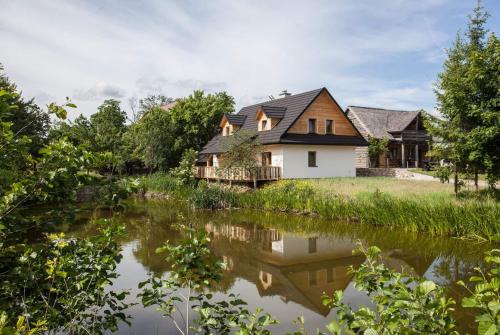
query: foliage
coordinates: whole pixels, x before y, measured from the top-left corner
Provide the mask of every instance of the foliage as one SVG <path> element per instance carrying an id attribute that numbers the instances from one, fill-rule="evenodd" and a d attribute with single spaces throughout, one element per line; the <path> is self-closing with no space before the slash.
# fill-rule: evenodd
<path id="1" fill-rule="evenodd" d="M 443 66 L 443 72 L 439 74 L 435 92 L 437 97 L 438 109 L 443 119 L 435 119 L 428 123 L 428 129 L 434 135 L 442 139 L 441 153 L 455 164 L 457 170 L 462 170 L 469 166 L 476 172 L 484 170 L 491 187 L 500 176 L 500 160 L 497 147 L 500 140 L 500 112 L 498 105 L 500 55 L 500 42 L 493 33 L 487 38 L 487 31 L 484 27 L 489 15 L 483 11 L 479 2 L 473 14 L 469 17 L 470 21 L 464 36 L 458 35 L 453 46 L 447 50 L 448 57 Z"/>
<path id="2" fill-rule="evenodd" d="M 45 332 L 66 333 L 90 333 L 99 334 L 106 330 L 115 330 L 119 321 L 127 318 L 122 312 L 126 305 L 122 303 L 125 293 L 117 294 L 106 289 L 115 276 L 115 267 L 120 258 L 120 249 L 115 240 L 121 229 L 112 224 L 95 237 L 81 240 L 69 240 L 60 235 L 43 236 L 57 218 L 53 211 L 44 209 L 47 204 L 66 203 L 62 214 L 70 207 L 78 190 L 85 186 L 95 182 L 94 178 L 81 172 L 95 167 L 101 158 L 63 139 L 54 139 L 40 148 L 37 156 L 31 154 L 28 145 L 35 135 L 27 136 L 13 130 L 13 123 L 5 120 L 19 106 L 13 105 L 17 100 L 11 98 L 19 93 L 0 90 L 0 156 L 12 165 L 0 164 L 0 173 L 3 177 L 0 189 L 0 297 L 0 327 L 3 333 L 13 333 L 32 334 Z M 60 118 L 67 117 L 67 109 L 76 107 L 68 98 L 62 106 L 52 103 L 47 106 L 49 112 Z M 28 239 L 33 231 L 38 231 L 36 240 Z M 38 206 L 41 216 L 31 211 Z"/>
<path id="3" fill-rule="evenodd" d="M 364 248 L 358 241 L 358 247 L 353 254 L 363 254 L 367 260 L 355 271 L 351 266 L 351 270 L 354 275 L 355 288 L 368 294 L 375 306 L 375 310 L 365 307 L 360 307 L 357 311 L 353 311 L 349 306 L 342 302 L 343 296 L 343 291 L 336 291 L 332 297 L 325 295 L 322 302 L 329 308 L 335 308 L 338 321 L 332 321 L 327 328 L 331 334 L 423 334 L 459 334 L 454 330 L 455 322 L 451 316 L 455 302 L 445 296 L 444 289 L 439 287 L 433 281 L 411 277 L 388 269 L 379 259 L 380 249 L 376 247 Z"/>
<path id="4" fill-rule="evenodd" d="M 466 308 L 472 308 L 478 311 L 479 315 L 475 317 L 478 324 L 478 335 L 491 335 L 500 333 L 500 250 L 494 249 L 487 253 L 485 259 L 486 263 L 494 266 L 490 270 L 484 271 L 479 268 L 474 268 L 479 276 L 474 276 L 468 279 L 475 286 L 471 291 L 463 281 L 458 283 L 470 291 L 471 296 L 467 297 L 462 300 L 462 306 Z"/>
<path id="5" fill-rule="evenodd" d="M 34 103 L 34 99 L 24 100 L 16 85 L 10 81 L 8 77 L 3 72 L 3 67 L 0 63 L 0 92 L 4 92 L 2 99 L 2 104 L 0 108 L 1 121 L 10 123 L 12 132 L 18 137 L 25 136 L 29 137 L 30 141 L 26 145 L 29 153 L 36 156 L 38 151 L 47 141 L 47 135 L 50 125 L 50 121 L 49 114 L 43 110 Z"/>
<path id="6" fill-rule="evenodd" d="M 157 305 L 160 312 L 166 317 L 170 318 L 181 334 L 187 335 L 191 333 L 200 334 L 230 334 L 234 330 L 241 335 L 260 334 L 264 335 L 271 334 L 265 327 L 278 323 L 268 315 L 259 310 L 252 314 L 243 307 L 247 304 L 235 295 L 230 295 L 228 300 L 214 302 L 212 294 L 205 292 L 222 279 L 222 271 L 225 265 L 212 255 L 209 249 L 209 239 L 204 231 L 198 231 L 185 226 L 180 226 L 181 231 L 186 235 L 176 246 L 167 243 L 156 251 L 167 254 L 166 261 L 171 264 L 171 270 L 168 277 L 160 276 L 152 276 L 146 281 L 139 284 L 142 291 L 139 295 L 142 300 L 144 306 Z M 190 325 L 189 316 L 191 309 L 199 313 L 194 325 Z M 174 317 L 175 313 L 179 313 L 186 324 L 180 325 Z M 185 309 L 184 315 L 177 304 L 183 304 Z M 180 293 L 182 288 L 187 293 Z"/>
<path id="7" fill-rule="evenodd" d="M 174 126 L 170 113 L 158 107 L 156 107 L 143 116 L 138 123 L 132 126 L 130 130 L 135 132 L 134 135 L 137 156 L 141 159 L 144 165 L 151 170 L 165 170 L 169 167 L 174 166 L 177 160 L 172 154 L 174 137 L 175 137 Z"/>
<path id="8" fill-rule="evenodd" d="M 171 174 L 176 178 L 183 184 L 187 185 L 191 185 L 195 183 L 194 173 L 193 170 L 195 166 L 198 153 L 193 149 L 188 149 L 184 152 L 178 167 L 172 169 Z"/>
<path id="9" fill-rule="evenodd" d="M 376 166 L 378 162 L 378 159 L 379 155 L 388 152 L 388 149 L 389 139 L 387 138 L 378 139 L 374 137 L 370 136 L 368 138 L 368 154 L 370 158 L 370 162 L 372 162 L 372 165 Z"/>
<path id="10" fill-rule="evenodd" d="M 113 221 L 104 221 L 99 234 L 91 238 L 79 240 L 65 238 L 63 234 L 50 234 L 47 241 L 20 249 L 3 246 L 0 254 L 2 275 L 1 280 L 0 310 L 6 318 L 6 325 L 14 326 L 19 323 L 17 317 L 22 316 L 27 328 L 43 326 L 47 330 L 72 334 L 88 333 L 101 334 L 103 330 L 117 330 L 117 321 L 128 321 L 124 311 L 128 305 L 123 302 L 127 292 L 116 293 L 106 288 L 116 277 L 116 265 L 121 259 L 121 249 L 115 240 L 124 230 Z"/>
<path id="11" fill-rule="evenodd" d="M 175 105 L 169 112 L 172 118 L 174 143 L 173 141 L 172 154 L 174 158 L 174 165 L 185 150 L 191 148 L 199 152 L 207 142 L 219 133 L 219 123 L 223 115 L 234 112 L 234 99 L 225 92 L 220 92 L 213 94 L 206 94 L 202 91 L 197 90 L 187 97 L 177 100 Z"/>
<path id="12" fill-rule="evenodd" d="M 449 180 L 452 173 L 452 170 L 450 166 L 441 166 L 437 167 L 435 175 L 438 177 L 441 183 L 449 183 Z"/>
<path id="13" fill-rule="evenodd" d="M 258 140 L 256 132 L 239 130 L 227 138 L 223 143 L 223 147 L 224 153 L 220 163 L 220 170 L 223 171 L 226 169 L 237 168 L 242 168 L 249 171 L 253 174 L 255 174 L 255 169 L 258 165 L 258 155 L 262 150 L 262 146 Z"/>
<path id="14" fill-rule="evenodd" d="M 224 189 L 218 186 L 208 186 L 204 184 L 200 183 L 200 185 L 198 188 L 194 189 L 189 198 L 190 203 L 196 208 L 201 209 L 225 209 L 233 207 L 236 201 L 236 196 L 229 190 Z"/>
<path id="15" fill-rule="evenodd" d="M 113 154 L 109 166 L 112 172 L 123 167 L 125 158 L 120 155 L 121 149 L 123 142 L 122 138 L 127 128 L 125 124 L 126 120 L 126 114 L 120 107 L 120 102 L 114 99 L 104 100 L 103 104 L 98 107 L 98 112 L 94 114 L 90 118 L 90 124 L 92 131 L 92 133 L 95 137 L 95 145 L 94 152 L 109 152 Z"/>

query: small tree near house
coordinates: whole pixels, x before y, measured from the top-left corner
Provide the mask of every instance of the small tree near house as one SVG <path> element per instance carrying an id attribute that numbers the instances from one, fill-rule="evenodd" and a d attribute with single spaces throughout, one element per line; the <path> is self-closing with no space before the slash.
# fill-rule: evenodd
<path id="1" fill-rule="evenodd" d="M 254 132 L 239 130 L 229 137 L 228 137 L 223 146 L 225 152 L 220 162 L 219 173 L 226 173 L 232 169 L 239 169 L 249 172 L 254 182 L 254 187 L 256 187 L 257 168 L 259 164 L 258 155 L 262 150 L 262 146 L 259 140 L 258 140 L 256 132 Z"/>
<path id="2" fill-rule="evenodd" d="M 368 154 L 370 162 L 370 167 L 376 167 L 378 164 L 378 159 L 380 155 L 388 152 L 388 148 L 389 140 L 386 138 L 378 139 L 374 137 L 370 136 L 368 138 Z"/>

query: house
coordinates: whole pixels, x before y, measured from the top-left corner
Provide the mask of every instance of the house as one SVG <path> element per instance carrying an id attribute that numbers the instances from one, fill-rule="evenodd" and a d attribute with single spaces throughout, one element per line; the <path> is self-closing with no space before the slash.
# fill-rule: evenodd
<path id="1" fill-rule="evenodd" d="M 429 150 L 429 143 L 430 137 L 426 131 L 420 111 L 407 111 L 355 106 L 348 106 L 346 114 L 367 141 L 369 137 L 380 139 L 385 138 L 389 140 L 388 152 L 379 155 L 375 160 L 368 157 L 368 147 L 362 145 L 356 149 L 356 168 L 379 167 L 417 167 L 421 166 Z"/>
<path id="2" fill-rule="evenodd" d="M 316 178 L 346 176 L 355 176 L 356 147 L 366 146 L 367 142 L 352 123 L 326 88 L 322 88 L 312 91 L 291 95 L 242 108 L 237 114 L 224 115 L 220 123 L 221 132 L 210 141 L 200 152 L 200 159 L 197 168 L 197 177 L 202 178 L 221 178 L 217 172 L 220 160 L 224 158 L 224 144 L 237 130 L 255 131 L 263 148 L 258 158 L 257 180 L 273 180 L 283 178 Z M 250 180 L 251 178 L 247 171 L 229 171 L 222 179 Z"/>

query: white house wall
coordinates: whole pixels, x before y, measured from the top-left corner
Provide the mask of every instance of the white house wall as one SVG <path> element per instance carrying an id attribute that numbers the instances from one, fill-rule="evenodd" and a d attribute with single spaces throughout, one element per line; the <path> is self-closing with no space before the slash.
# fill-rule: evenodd
<path id="1" fill-rule="evenodd" d="M 277 165 L 282 167 L 282 178 L 316 178 L 339 177 L 354 177 L 356 173 L 355 169 L 356 159 L 355 146 L 312 145 L 282 145 L 282 165 Z M 316 151 L 316 163 L 317 167 L 308 167 L 308 151 Z"/>

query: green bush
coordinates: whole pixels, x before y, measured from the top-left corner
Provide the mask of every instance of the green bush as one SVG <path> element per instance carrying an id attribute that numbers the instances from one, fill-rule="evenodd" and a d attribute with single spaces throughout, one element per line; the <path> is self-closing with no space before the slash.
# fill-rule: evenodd
<path id="1" fill-rule="evenodd" d="M 216 186 L 212 186 L 210 187 L 201 185 L 201 186 L 195 189 L 194 190 L 189 199 L 191 203 L 195 208 L 204 209 L 224 209 L 233 207 L 235 203 L 235 194 L 232 192 L 221 188 Z"/>
<path id="2" fill-rule="evenodd" d="M 143 190 L 146 191 L 162 192 L 166 192 L 166 193 L 178 190 L 181 184 L 179 180 L 170 174 L 165 172 L 158 172 L 147 176 L 142 177 L 140 185 Z"/>
<path id="3" fill-rule="evenodd" d="M 441 183 L 449 183 L 449 180 L 452 173 L 452 170 L 450 166 L 441 166 L 436 169 L 436 174 L 435 172 L 436 177 L 438 177 Z"/>

